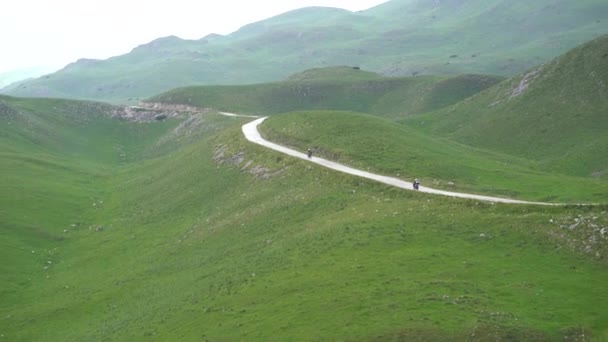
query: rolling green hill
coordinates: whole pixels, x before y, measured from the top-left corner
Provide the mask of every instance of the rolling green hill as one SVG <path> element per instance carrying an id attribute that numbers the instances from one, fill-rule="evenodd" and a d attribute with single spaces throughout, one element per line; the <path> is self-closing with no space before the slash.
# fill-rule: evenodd
<path id="1" fill-rule="evenodd" d="M 296 340 L 323 339 L 385 340 L 402 339 L 446 340 L 475 335 L 474 341 L 490 338 L 553 339 L 586 335 L 602 339 L 607 333 L 605 312 L 596 309 L 606 305 L 605 243 L 599 239 L 590 253 L 573 241 L 598 235 L 592 224 L 608 225 L 608 218 L 602 208 L 547 208 L 493 205 L 412 194 L 320 169 L 245 143 L 239 132 L 240 121 L 207 114 L 204 119 L 215 128 L 162 154 L 149 154 L 158 141 L 176 141 L 179 137 L 165 138 L 180 123 L 171 121 L 142 124 L 108 119 L 103 105 L 77 102 L 2 98 L 2 148 L 12 142 L 11 153 L 3 153 L 2 201 L 2 260 L 12 261 L 3 265 L 1 327 L 4 338 L 35 340 L 129 339 L 235 339 L 266 340 L 273 338 Z M 371 117 L 335 112 L 330 117 L 336 121 L 368 120 L 386 130 L 402 130 L 400 126 Z M 574 230 L 559 228 L 579 222 Z M 268 122 L 281 123 L 279 116 Z"/>
<path id="2" fill-rule="evenodd" d="M 608 34 L 579 47 L 558 58 L 490 88 L 464 101 L 436 112 L 409 118 L 405 121 L 408 125 L 473 146 L 502 152 L 538 161 L 540 169 L 606 180 L 608 169 L 608 52 Z"/>
<path id="3" fill-rule="evenodd" d="M 400 126 L 391 121 L 373 116 L 347 112 L 313 111 L 274 116 L 262 125 L 262 131 L 269 140 L 291 146 L 300 151 L 312 148 L 315 155 L 334 160 L 366 170 L 372 170 L 382 174 L 411 180 L 417 178 L 430 187 L 447 189 L 460 192 L 502 195 L 509 198 L 568 203 L 603 203 L 608 201 L 608 183 L 591 177 L 574 177 L 551 173 L 544 170 L 533 160 L 477 149 L 442 138 L 433 138 L 406 126 Z"/>
<path id="4" fill-rule="evenodd" d="M 607 240 L 602 228 L 608 227 L 607 207 L 545 207 L 489 204 L 431 196 L 392 188 L 322 169 L 303 161 L 294 160 L 246 142 L 239 131 L 242 120 L 222 117 L 212 112 L 198 114 L 199 126 L 189 117 L 137 123 L 108 117 L 108 105 L 73 101 L 0 97 L 0 233 L 2 237 L 0 281 L 0 335 L 7 340 L 77 341 L 86 340 L 398 340 L 552 340 L 608 337 L 606 283 Z M 389 147 L 404 141 L 429 143 L 427 156 L 436 158 L 440 140 L 427 138 L 395 123 L 364 115 L 340 112 L 322 112 L 303 117 L 312 125 L 331 124 L 327 132 L 356 121 L 388 132 L 381 142 Z M 370 141 L 362 128 L 342 135 L 340 141 Z M 393 160 L 389 148 L 375 150 L 375 156 L 360 161 Z M 469 148 L 455 147 L 448 152 L 473 159 L 482 158 Z M 299 118 L 300 114 L 270 118 L 269 125 L 289 125 L 285 118 Z M 427 172 L 440 160 L 403 172 Z M 479 167 L 479 175 L 492 170 L 492 159 Z M 300 133 L 287 130 L 281 134 L 297 140 Z M 463 164 L 455 163 L 452 169 L 465 171 Z"/>
<path id="5" fill-rule="evenodd" d="M 175 89 L 144 101 L 150 103 L 183 104 L 241 113 L 250 113 L 273 114 L 297 110 L 320 109 L 348 110 L 372 113 L 399 118 L 423 112 L 435 110 L 457 102 L 475 94 L 499 82 L 501 77 L 478 75 L 466 75 L 451 77 L 427 76 L 393 78 L 383 77 L 377 74 L 350 67 L 332 67 L 308 70 L 291 76 L 285 81 L 281 82 L 238 86 L 200 86 Z"/>
<path id="6" fill-rule="evenodd" d="M 6 93 L 19 96 L 41 96 L 100 99 L 116 102 L 133 102 L 171 89 L 190 85 L 245 84 L 279 81 L 296 72 L 312 68 L 340 65 L 359 66 L 385 75 L 398 76 L 417 74 L 494 74 L 510 76 L 546 61 L 577 45 L 608 32 L 608 4 L 603 0 L 568 1 L 540 0 L 523 3 L 506 0 L 457 0 L 435 1 L 392 0 L 374 8 L 356 13 L 332 8 L 312 7 L 293 11 L 259 22 L 250 24 L 227 36 L 212 35 L 196 40 L 183 40 L 176 37 L 161 38 L 133 49 L 130 53 L 105 60 L 80 60 L 51 75 L 5 89 Z"/>

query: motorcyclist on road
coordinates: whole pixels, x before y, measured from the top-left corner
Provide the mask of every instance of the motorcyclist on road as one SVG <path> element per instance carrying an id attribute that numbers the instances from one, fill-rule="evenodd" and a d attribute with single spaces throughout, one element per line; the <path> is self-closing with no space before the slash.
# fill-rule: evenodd
<path id="1" fill-rule="evenodd" d="M 419 190 L 420 181 L 417 179 L 415 179 L 413 183 L 413 187 L 415 190 Z"/>
<path id="2" fill-rule="evenodd" d="M 312 149 L 308 148 L 307 151 L 307 155 L 309 159 L 312 158 Z"/>

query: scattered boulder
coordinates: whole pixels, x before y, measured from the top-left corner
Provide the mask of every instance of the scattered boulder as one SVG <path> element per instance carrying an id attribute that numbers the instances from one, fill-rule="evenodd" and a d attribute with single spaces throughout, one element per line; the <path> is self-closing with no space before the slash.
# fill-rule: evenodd
<path id="1" fill-rule="evenodd" d="M 553 239 L 573 250 L 586 255 L 592 256 L 598 260 L 608 261 L 605 256 L 608 251 L 608 216 L 605 211 L 600 214 L 596 213 L 590 213 L 586 215 L 559 217 L 554 217 L 548 221 L 549 223 L 560 228 L 559 231 L 552 230 L 548 231 L 548 235 Z"/>
<path id="2" fill-rule="evenodd" d="M 212 158 L 214 162 L 218 164 L 222 164 L 224 160 L 226 148 L 226 146 L 222 145 L 217 147 Z"/>
<path id="3" fill-rule="evenodd" d="M 228 159 L 230 160 L 226 161 L 230 164 L 235 165 L 240 165 L 244 160 L 245 153 L 241 151 L 242 152 L 239 152 L 235 155 Z"/>
<path id="4" fill-rule="evenodd" d="M 249 168 L 252 165 L 253 161 L 249 160 L 251 161 L 249 161 L 242 167 L 240 171 L 242 172 Z"/>

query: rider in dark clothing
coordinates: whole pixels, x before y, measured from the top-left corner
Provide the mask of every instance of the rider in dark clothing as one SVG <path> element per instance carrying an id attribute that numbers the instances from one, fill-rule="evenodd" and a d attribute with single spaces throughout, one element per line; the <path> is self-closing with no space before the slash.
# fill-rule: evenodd
<path id="1" fill-rule="evenodd" d="M 420 183 L 418 179 L 415 179 L 414 183 L 413 181 L 413 188 L 416 190 L 420 189 L 419 188 Z"/>
<path id="2" fill-rule="evenodd" d="M 312 156 L 312 151 L 310 148 L 307 150 L 307 154 L 308 158 L 311 158 Z"/>

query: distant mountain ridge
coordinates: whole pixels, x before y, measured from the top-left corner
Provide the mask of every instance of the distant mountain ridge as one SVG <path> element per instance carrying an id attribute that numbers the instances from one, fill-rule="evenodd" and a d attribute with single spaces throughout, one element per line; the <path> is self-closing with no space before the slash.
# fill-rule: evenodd
<path id="1" fill-rule="evenodd" d="M 34 67 L 30 68 L 22 68 L 10 70 L 8 71 L 0 72 L 0 89 L 4 87 L 8 86 L 16 82 L 22 81 L 31 78 L 38 77 L 45 74 L 53 71 L 59 69 L 54 67 Z"/>
<path id="2" fill-rule="evenodd" d="M 130 53 L 100 61 L 81 60 L 46 78 L 40 78 L 2 91 L 10 95 L 62 97 L 123 102 L 134 101 L 178 87 L 193 85 L 247 84 L 281 80 L 293 73 L 312 68 L 339 65 L 350 65 L 392 76 L 419 74 L 446 74 L 479 73 L 509 76 L 546 61 L 577 45 L 608 32 L 608 3 L 603 0 L 567 1 L 541 0 L 526 3 L 503 0 L 453 0 L 433 1 L 393 0 L 365 11 L 353 12 L 335 8 L 313 7 L 296 10 L 265 20 L 247 25 L 227 36 L 209 35 L 198 40 L 185 40 L 172 36 L 158 39 L 135 48 Z"/>

